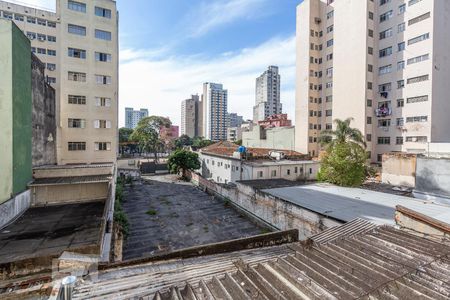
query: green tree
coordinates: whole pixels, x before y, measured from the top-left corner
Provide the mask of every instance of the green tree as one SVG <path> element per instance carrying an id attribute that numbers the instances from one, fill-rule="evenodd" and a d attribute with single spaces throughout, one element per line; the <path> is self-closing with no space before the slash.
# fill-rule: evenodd
<path id="1" fill-rule="evenodd" d="M 177 149 L 182 148 L 186 146 L 191 146 L 193 143 L 193 139 L 191 138 L 187 135 L 183 134 L 177 140 L 176 138 L 175 145 Z"/>
<path id="2" fill-rule="evenodd" d="M 361 132 L 357 129 L 350 127 L 352 119 L 350 118 L 343 121 L 338 119 L 334 121 L 336 125 L 336 130 L 326 130 L 321 133 L 320 140 L 325 147 L 326 151 L 321 160 L 321 167 L 318 174 L 318 180 L 328 182 L 342 186 L 360 186 L 364 181 L 366 176 L 367 166 L 367 153 L 365 150 L 365 142 Z"/>
<path id="3" fill-rule="evenodd" d="M 133 129 L 123 127 L 119 129 L 119 133 L 120 153 L 123 154 L 125 148 L 131 146 L 128 144 L 130 141 L 130 137 L 133 132 Z"/>
<path id="4" fill-rule="evenodd" d="M 184 171 L 189 170 L 198 170 L 201 166 L 199 159 L 198 154 L 193 152 L 181 149 L 175 151 L 169 156 L 168 161 L 168 168 L 171 173 L 177 174 L 181 171 L 184 177 Z"/>
<path id="5" fill-rule="evenodd" d="M 240 139 L 234 142 L 236 145 L 242 146 L 242 139 Z"/>
<path id="6" fill-rule="evenodd" d="M 208 146 L 214 143 L 213 141 L 206 139 L 205 139 L 202 137 L 196 137 L 193 139 L 193 143 L 192 146 L 198 148 L 203 148 Z"/>
<path id="7" fill-rule="evenodd" d="M 158 116 L 151 116 L 145 118 L 140 121 L 130 137 L 133 140 L 137 141 L 142 151 L 153 153 L 156 161 L 158 160 L 158 153 L 165 151 L 165 141 L 161 139 L 160 132 L 163 127 L 169 128 L 171 125 L 170 119 Z"/>

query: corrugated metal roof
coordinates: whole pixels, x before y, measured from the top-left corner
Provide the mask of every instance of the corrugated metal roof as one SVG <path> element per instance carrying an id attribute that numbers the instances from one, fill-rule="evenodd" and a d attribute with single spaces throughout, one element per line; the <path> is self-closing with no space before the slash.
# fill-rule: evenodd
<path id="1" fill-rule="evenodd" d="M 106 183 L 110 181 L 111 179 L 111 175 L 91 175 L 90 176 L 86 176 L 64 177 L 41 178 L 39 178 L 35 179 L 30 185 L 31 186 L 46 185 L 57 185 L 69 184 L 92 183 L 100 183 L 104 182 Z"/>
<path id="2" fill-rule="evenodd" d="M 356 218 L 360 218 L 368 220 L 377 224 L 395 224 L 394 218 L 395 208 L 396 205 L 400 205 L 450 224 L 449 213 L 450 206 L 436 203 L 430 200 L 424 200 L 356 188 L 352 188 L 340 187 L 328 184 L 312 184 L 306 185 L 261 190 L 264 192 L 298 205 L 312 211 L 340 220 L 348 222 Z"/>
<path id="3" fill-rule="evenodd" d="M 308 239 L 312 240 L 316 244 L 324 244 L 332 242 L 343 238 L 347 238 L 355 235 L 367 232 L 373 229 L 378 226 L 373 223 L 362 219 L 358 218 L 340 226 L 333 227 L 323 232 L 313 236 Z"/>
<path id="4" fill-rule="evenodd" d="M 97 283 L 85 283 L 76 287 L 74 299 L 214 299 L 379 299 L 450 299 L 450 285 L 448 281 L 450 277 L 450 247 L 406 233 L 388 226 L 381 226 L 369 232 L 323 245 L 303 246 L 299 243 L 290 244 L 289 248 L 274 247 L 258 250 L 267 252 L 266 258 L 262 257 L 262 251 L 253 256 L 248 252 L 240 252 L 230 255 L 222 256 L 220 260 L 205 257 L 193 264 L 178 263 L 178 267 L 161 265 L 154 271 L 141 271 L 138 275 L 127 273 L 111 279 L 112 274 L 100 275 Z M 276 258 L 271 257 L 275 248 L 282 250 Z M 237 260 L 233 264 L 230 259 Z"/>

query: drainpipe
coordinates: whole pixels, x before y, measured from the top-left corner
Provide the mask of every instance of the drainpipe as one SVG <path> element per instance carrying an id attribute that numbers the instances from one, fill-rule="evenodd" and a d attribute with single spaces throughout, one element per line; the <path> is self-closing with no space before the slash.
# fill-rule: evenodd
<path id="1" fill-rule="evenodd" d="M 74 285 L 75 287 L 76 277 L 74 276 L 67 276 L 62 279 L 62 290 L 63 293 L 62 298 L 64 300 L 70 300 L 72 299 L 73 291 Z"/>

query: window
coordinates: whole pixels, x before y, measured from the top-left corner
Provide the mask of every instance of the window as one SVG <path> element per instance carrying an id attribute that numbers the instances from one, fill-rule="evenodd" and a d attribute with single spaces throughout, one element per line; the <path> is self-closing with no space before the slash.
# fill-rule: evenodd
<path id="1" fill-rule="evenodd" d="M 298 167 L 294 167 L 294 173 L 297 174 L 298 172 Z"/>
<path id="2" fill-rule="evenodd" d="M 111 41 L 111 32 L 101 30 L 97 29 L 95 31 L 95 37 L 98 39 L 102 39 L 104 40 Z"/>
<path id="3" fill-rule="evenodd" d="M 430 18 L 430 12 L 429 12 L 427 13 L 426 13 L 410 20 L 408 21 L 408 25 L 410 26 L 426 19 Z"/>
<path id="4" fill-rule="evenodd" d="M 415 116 L 413 117 L 407 117 L 406 120 L 407 123 L 426 122 L 428 121 L 428 116 Z"/>
<path id="5" fill-rule="evenodd" d="M 327 96 L 326 97 L 326 102 L 332 102 L 333 96 L 331 95 Z"/>
<path id="6" fill-rule="evenodd" d="M 77 119 L 69 118 L 68 121 L 68 127 L 71 128 L 85 128 L 85 119 Z"/>
<path id="7" fill-rule="evenodd" d="M 391 91 L 391 83 L 387 83 L 379 85 L 378 89 L 380 93 L 382 92 Z"/>
<path id="8" fill-rule="evenodd" d="M 333 53 L 328 54 L 326 56 L 326 60 L 328 61 L 333 59 Z"/>
<path id="9" fill-rule="evenodd" d="M 380 6 L 381 6 L 387 3 L 391 2 L 391 0 L 380 0 Z"/>
<path id="10" fill-rule="evenodd" d="M 333 39 L 331 39 L 327 41 L 327 47 L 329 47 L 333 45 Z"/>
<path id="11" fill-rule="evenodd" d="M 271 173 L 271 177 L 276 177 L 277 175 L 277 174 L 276 170 L 272 170 Z"/>
<path id="12" fill-rule="evenodd" d="M 373 88 L 373 83 L 371 82 L 367 82 L 367 89 L 372 90 Z"/>
<path id="13" fill-rule="evenodd" d="M 428 95 L 424 95 L 424 96 L 411 97 L 407 98 L 407 103 L 412 103 L 423 102 L 428 101 Z"/>
<path id="14" fill-rule="evenodd" d="M 102 97 L 97 97 L 95 98 L 96 100 L 96 106 L 101 107 L 110 107 L 111 105 L 111 100 L 110 98 Z"/>
<path id="15" fill-rule="evenodd" d="M 102 53 L 98 52 L 95 52 L 95 57 L 96 61 L 105 62 L 111 62 L 111 54 Z"/>
<path id="16" fill-rule="evenodd" d="M 390 137 L 378 137 L 378 144 L 383 145 L 390 145 Z"/>
<path id="17" fill-rule="evenodd" d="M 98 84 L 107 85 L 111 84 L 111 76 L 101 75 L 96 75 L 96 83 Z"/>
<path id="18" fill-rule="evenodd" d="M 412 142 L 423 143 L 427 143 L 427 137 L 425 136 L 408 136 L 410 137 L 406 137 L 406 142 Z"/>
<path id="19" fill-rule="evenodd" d="M 378 162 L 382 162 L 382 158 L 383 154 L 377 154 L 377 160 Z"/>
<path id="20" fill-rule="evenodd" d="M 421 35 L 417 37 L 413 38 L 409 40 L 408 41 L 408 45 L 411 45 L 425 40 L 429 39 L 429 33 L 427 33 L 422 35 Z"/>
<path id="21" fill-rule="evenodd" d="M 373 20 L 374 16 L 373 12 L 369 12 L 368 15 L 369 19 L 372 20 Z"/>
<path id="22" fill-rule="evenodd" d="M 86 59 L 86 50 L 79 49 L 73 48 L 68 48 L 68 56 L 71 57 L 75 58 Z"/>
<path id="23" fill-rule="evenodd" d="M 258 171 L 257 174 L 258 179 L 259 178 L 263 178 L 263 171 Z"/>
<path id="24" fill-rule="evenodd" d="M 410 0 L 408 4 L 410 6 L 411 6 L 423 0 Z"/>
<path id="25" fill-rule="evenodd" d="M 36 24 L 36 18 L 31 17 L 27 17 L 27 22 L 29 23 Z"/>
<path id="26" fill-rule="evenodd" d="M 51 63 L 47 63 L 47 69 L 51 71 L 57 70 L 56 69 L 56 64 Z"/>
<path id="27" fill-rule="evenodd" d="M 429 59 L 429 54 L 425 54 L 425 55 L 418 56 L 410 59 L 409 58 L 407 62 L 408 64 L 408 65 L 420 62 L 425 61 Z"/>
<path id="28" fill-rule="evenodd" d="M 373 103 L 374 102 L 370 99 L 367 99 L 366 103 L 367 107 L 372 107 Z"/>
<path id="29" fill-rule="evenodd" d="M 47 24 L 46 20 L 42 19 L 37 19 L 37 24 L 42 26 L 46 26 Z"/>
<path id="30" fill-rule="evenodd" d="M 331 11 L 327 13 L 327 19 L 329 19 L 333 17 L 334 15 L 334 11 Z"/>
<path id="31" fill-rule="evenodd" d="M 396 121 L 396 126 L 403 126 L 404 124 L 404 118 L 397 118 Z"/>
<path id="32" fill-rule="evenodd" d="M 81 12 L 85 13 L 86 11 L 86 4 L 84 3 L 74 1 L 70 0 L 68 2 L 68 9 L 75 11 Z"/>
<path id="33" fill-rule="evenodd" d="M 409 84 L 421 82 L 429 80 L 429 75 L 424 75 L 420 76 L 407 79 L 407 83 Z"/>
<path id="34" fill-rule="evenodd" d="M 331 67 L 332 68 L 327 68 L 326 71 L 326 76 L 328 77 L 332 77 L 333 75 L 333 68 Z"/>
<path id="35" fill-rule="evenodd" d="M 32 32 L 27 32 L 27 37 L 31 40 L 35 39 L 36 37 L 36 33 Z"/>
<path id="36" fill-rule="evenodd" d="M 56 28 L 56 24 L 57 23 L 48 21 L 47 24 L 47 26 L 52 28 Z"/>
<path id="37" fill-rule="evenodd" d="M 406 28 L 405 29 L 405 24 L 404 22 L 400 24 L 398 24 L 398 33 L 400 33 L 404 32 Z"/>
<path id="38" fill-rule="evenodd" d="M 109 142 L 95 142 L 95 150 L 98 151 L 110 151 L 111 149 L 111 143 Z"/>
<path id="39" fill-rule="evenodd" d="M 45 41 L 46 39 L 46 35 L 42 34 L 37 34 L 37 39 L 40 41 Z"/>
<path id="40" fill-rule="evenodd" d="M 385 13 L 380 15 L 380 23 L 384 22 L 392 18 L 393 14 L 393 11 L 391 10 Z"/>
<path id="41" fill-rule="evenodd" d="M 368 53 L 369 55 L 373 55 L 373 48 L 372 47 L 368 47 Z"/>
<path id="42" fill-rule="evenodd" d="M 290 173 L 290 169 L 287 169 L 286 174 L 289 175 L 290 175 L 291 171 Z"/>
<path id="43" fill-rule="evenodd" d="M 15 20 L 18 21 L 24 21 L 24 16 L 23 15 L 15 14 L 14 17 Z"/>
<path id="44" fill-rule="evenodd" d="M 399 7 L 399 14 L 402 14 L 406 12 L 406 4 L 401 4 Z"/>
<path id="45" fill-rule="evenodd" d="M 398 43 L 398 52 L 404 51 L 405 49 L 405 42 L 400 42 L 402 43 Z"/>
<path id="46" fill-rule="evenodd" d="M 56 38 L 57 37 L 48 35 L 47 38 L 48 41 L 51 42 L 56 42 Z"/>
<path id="47" fill-rule="evenodd" d="M 111 19 L 111 10 L 106 8 L 98 7 L 96 5 L 95 10 L 95 15 L 98 16 Z"/>
<path id="48" fill-rule="evenodd" d="M 392 53 L 392 47 L 389 47 L 379 50 L 379 57 L 382 58 L 380 57 L 385 57 L 391 55 Z"/>
<path id="49" fill-rule="evenodd" d="M 404 99 L 397 99 L 397 107 L 404 107 Z"/>
<path id="50" fill-rule="evenodd" d="M 332 116 L 332 110 L 330 109 L 331 110 L 326 110 L 325 115 L 328 117 Z"/>
<path id="51" fill-rule="evenodd" d="M 332 88 L 333 86 L 333 82 L 327 82 L 326 84 L 326 88 Z"/>
<path id="52" fill-rule="evenodd" d="M 76 95 L 68 95 L 68 103 L 70 104 L 85 105 L 86 103 L 86 96 Z"/>
<path id="53" fill-rule="evenodd" d="M 372 124 L 372 118 L 371 117 L 367 117 L 366 122 L 368 125 Z"/>
<path id="54" fill-rule="evenodd" d="M 396 145 L 402 145 L 403 143 L 403 137 L 396 137 Z"/>
<path id="55" fill-rule="evenodd" d="M 68 151 L 85 151 L 86 149 L 86 143 L 84 142 L 68 142 Z"/>
<path id="56" fill-rule="evenodd" d="M 76 72 L 69 71 L 68 74 L 68 80 L 72 81 L 85 82 L 86 82 L 86 73 Z"/>
<path id="57" fill-rule="evenodd" d="M 382 119 L 378 120 L 378 125 L 379 129 L 381 127 L 390 127 L 391 125 L 391 119 Z"/>
<path id="58" fill-rule="evenodd" d="M 94 123 L 94 128 L 99 129 L 107 129 L 111 128 L 111 121 L 105 120 L 95 120 Z M 220 166 L 220 162 L 219 161 L 218 166 Z"/>
<path id="59" fill-rule="evenodd" d="M 368 35 L 369 37 L 373 37 L 373 30 L 369 29 L 368 31 Z"/>
<path id="60" fill-rule="evenodd" d="M 368 72 L 373 72 L 373 65 L 369 64 L 368 65 Z"/>
<path id="61" fill-rule="evenodd" d="M 56 56 L 56 50 L 48 49 L 47 50 L 47 55 L 52 56 Z"/>
<path id="62" fill-rule="evenodd" d="M 334 27 L 335 26 L 331 25 L 327 27 L 327 33 L 329 33 L 333 32 L 334 28 Z"/>
<path id="63" fill-rule="evenodd" d="M 390 28 L 384 31 L 380 32 L 379 37 L 380 40 L 387 38 L 392 36 L 393 33 L 392 28 Z"/>
<path id="64" fill-rule="evenodd" d="M 397 81 L 397 88 L 399 89 L 404 88 L 405 85 L 405 81 L 404 80 L 401 80 Z"/>
<path id="65" fill-rule="evenodd" d="M 11 13 L 3 12 L 3 17 L 6 19 L 12 20 L 13 18 L 13 14 Z M 1 10 L 0 12 L 1 14 Z"/>
<path id="66" fill-rule="evenodd" d="M 404 69 L 405 67 L 405 61 L 399 61 L 397 64 L 397 70 L 399 71 Z"/>
<path id="67" fill-rule="evenodd" d="M 55 77 L 51 77 L 47 76 L 47 83 L 51 84 L 54 83 L 52 84 L 56 83 L 56 78 Z"/>
<path id="68" fill-rule="evenodd" d="M 372 139 L 372 135 L 370 134 L 366 134 L 366 140 L 367 142 L 371 142 Z"/>
<path id="69" fill-rule="evenodd" d="M 379 68 L 379 75 L 383 75 L 391 72 L 392 69 L 392 65 L 385 65 L 387 66 L 383 66 Z"/>
<path id="70" fill-rule="evenodd" d="M 47 52 L 45 48 L 37 48 L 37 53 L 40 54 L 46 54 Z"/>
<path id="71" fill-rule="evenodd" d="M 72 34 L 80 35 L 81 36 L 86 36 L 86 27 L 76 25 L 72 24 L 68 24 L 68 32 Z"/>

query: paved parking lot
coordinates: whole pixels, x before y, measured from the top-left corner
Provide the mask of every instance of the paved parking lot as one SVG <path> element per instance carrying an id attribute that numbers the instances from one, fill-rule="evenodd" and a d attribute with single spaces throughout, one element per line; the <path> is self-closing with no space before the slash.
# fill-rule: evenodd
<path id="1" fill-rule="evenodd" d="M 123 206 L 130 223 L 130 230 L 128 238 L 124 243 L 123 254 L 123 260 L 155 255 L 189 247 L 251 236 L 263 233 L 264 229 L 256 225 L 223 202 L 214 198 L 198 189 L 189 183 L 178 181 L 176 177 L 171 175 L 145 177 L 141 182 L 135 182 L 133 186 L 125 188 Z"/>

